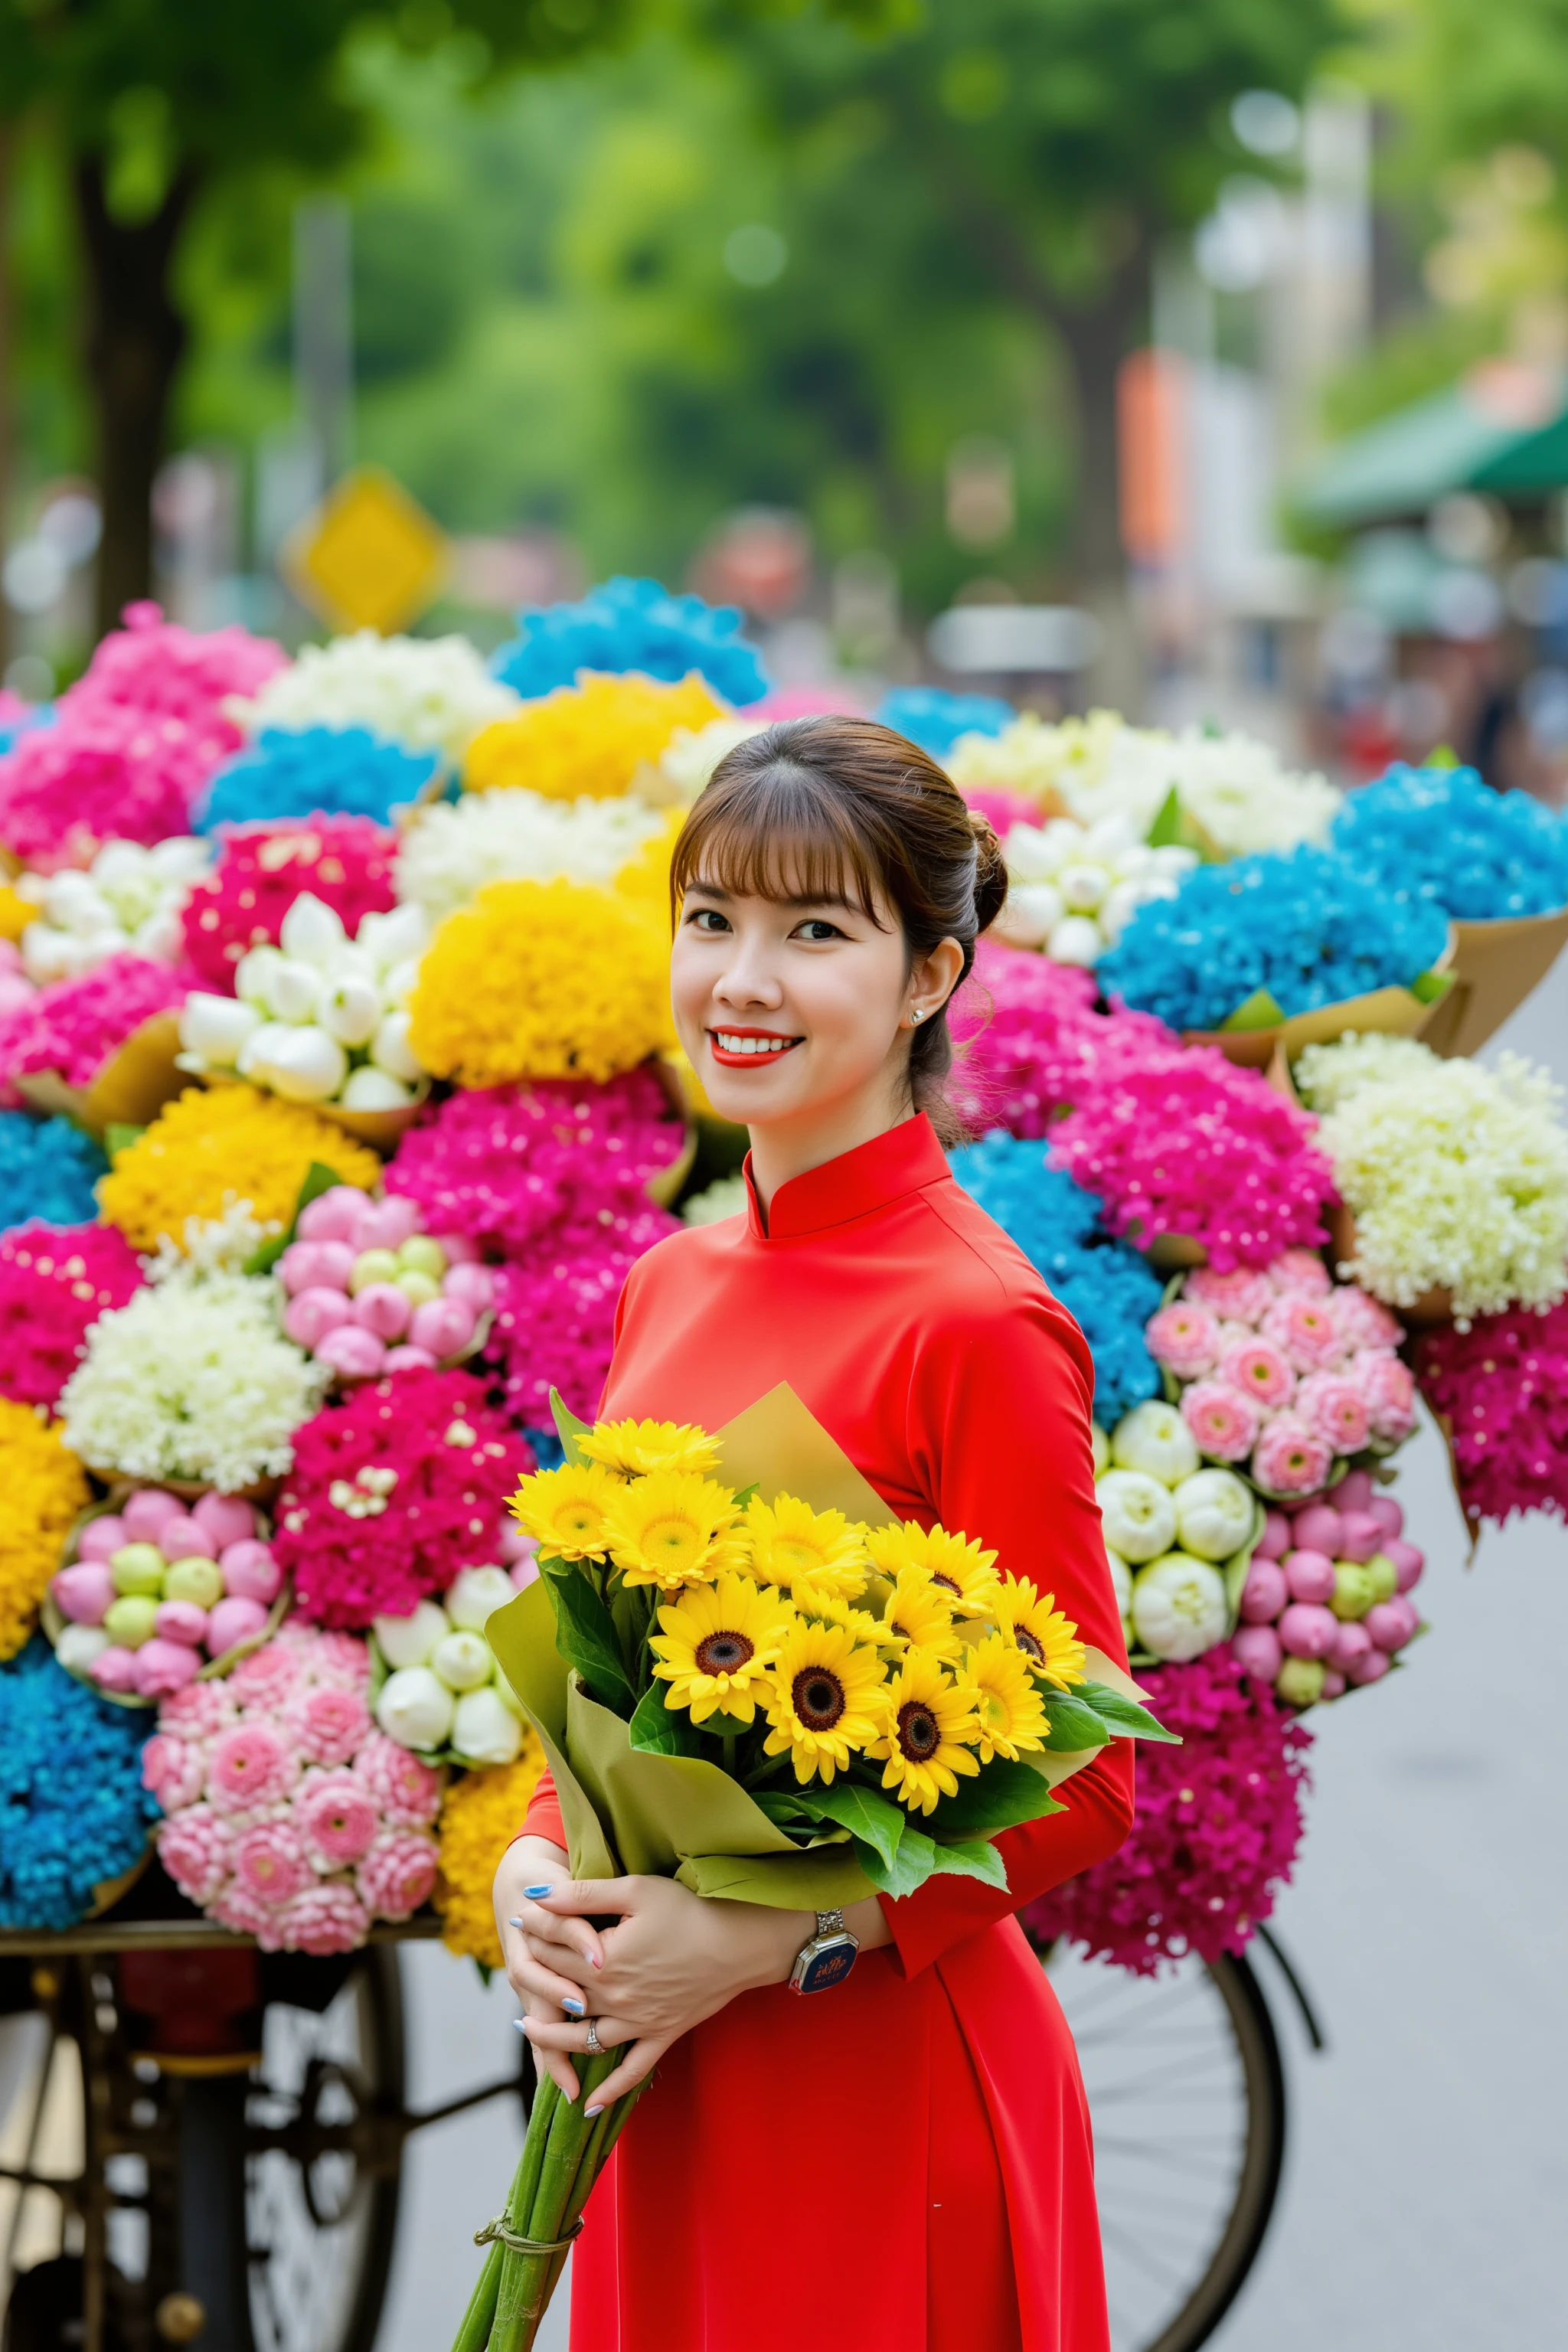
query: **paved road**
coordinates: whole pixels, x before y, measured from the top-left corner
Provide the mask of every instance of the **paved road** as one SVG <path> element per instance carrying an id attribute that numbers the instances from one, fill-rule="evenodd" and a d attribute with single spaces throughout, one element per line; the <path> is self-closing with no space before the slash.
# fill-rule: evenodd
<path id="1" fill-rule="evenodd" d="M 1421 1595 L 1434 1627 L 1405 1674 L 1320 1718 L 1308 1845 L 1277 1922 L 1328 2025 L 1330 2050 L 1314 2058 L 1287 2021 L 1292 2142 L 1278 2221 L 1244 2295 L 1215 2341 L 1221 2352 L 1454 2351 L 1561 2340 L 1563 2214 L 1568 2208 L 1568 2037 L 1557 2014 L 1568 1941 L 1563 1810 L 1568 1781 L 1568 1538 L 1556 1522 L 1535 1519 L 1485 1536 L 1470 1568 L 1438 1441 L 1430 1432 L 1402 1455 L 1400 1497 L 1434 1564 Z M 490 2106 L 411 2143 L 400 2249 L 379 2352 L 443 2352 L 474 2275 L 470 2231 L 497 2209 L 519 2145 L 514 2116 Z M 434 1949 L 408 1952 L 416 2097 L 434 2103 L 511 2065 L 510 1997 Z M 1562 968 L 1500 1039 L 1568 1074 L 1568 969 Z M 547 2323 L 539 2352 L 565 2352 L 564 2305 Z"/>

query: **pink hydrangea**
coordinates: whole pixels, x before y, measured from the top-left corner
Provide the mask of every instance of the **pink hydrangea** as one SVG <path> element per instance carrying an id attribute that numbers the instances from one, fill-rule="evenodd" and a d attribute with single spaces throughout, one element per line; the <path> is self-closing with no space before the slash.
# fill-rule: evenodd
<path id="1" fill-rule="evenodd" d="M 393 881 L 396 835 L 364 816 L 319 814 L 310 817 L 221 828 L 218 860 L 212 873 L 193 888 L 183 913 L 185 955 L 205 987 L 222 992 L 232 992 L 236 966 L 250 947 L 279 941 L 284 916 L 297 897 L 308 892 L 335 908 L 352 938 L 365 914 L 389 910 L 395 903 Z"/>
<path id="2" fill-rule="evenodd" d="M 1308 1425 L 1330 1444 L 1336 1454 L 1349 1456 L 1363 1451 L 1370 1442 L 1372 1432 L 1370 1408 L 1359 1384 L 1342 1374 L 1321 1372 L 1308 1375 L 1300 1384 L 1295 1401 L 1296 1410 Z"/>
<path id="3" fill-rule="evenodd" d="M 123 1306 L 142 1282 L 140 1262 L 119 1228 L 96 1224 L 56 1226 L 31 1220 L 0 1234 L 0 1391 L 20 1402 L 52 1407 L 80 1360 L 87 1331 L 102 1313 Z"/>
<path id="4" fill-rule="evenodd" d="M 349 1770 L 326 1771 L 308 1770 L 294 1806 L 294 1815 L 313 1858 L 325 1869 L 338 1868 L 358 1862 L 368 1851 L 379 1829 L 379 1807 L 364 1780 Z"/>
<path id="5" fill-rule="evenodd" d="M 279 1500 L 273 1550 L 294 1581 L 296 1607 L 305 1618 L 333 1627 L 367 1626 L 377 1613 L 408 1615 L 422 1597 L 447 1589 L 463 1567 L 495 1560 L 507 1501 L 534 1461 L 525 1443 L 488 1402 L 480 1381 L 459 1370 L 411 1370 L 361 1386 L 347 1402 L 325 1409 L 294 1434 L 294 1464 Z"/>
<path id="6" fill-rule="evenodd" d="M 166 1813 L 194 1804 L 201 1794 L 205 1780 L 205 1758 L 198 1744 L 162 1730 L 146 1741 L 142 1752 L 142 1782 Z"/>
<path id="7" fill-rule="evenodd" d="M 1223 1273 L 1209 1265 L 1196 1268 L 1184 1278 L 1184 1294 L 1189 1298 L 1204 1305 L 1226 1322 L 1255 1328 L 1271 1303 L 1275 1293 L 1267 1275 L 1250 1268 L 1237 1268 Z"/>
<path id="8" fill-rule="evenodd" d="M 1293 1246 L 1282 1252 L 1266 1270 L 1272 1289 L 1279 1293 L 1298 1293 L 1320 1298 L 1327 1297 L 1332 1286 L 1332 1277 L 1318 1251 Z"/>
<path id="9" fill-rule="evenodd" d="M 1542 1313 L 1523 1308 L 1474 1319 L 1468 1330 L 1449 1327 L 1426 1334 L 1416 1347 L 1416 1371 L 1422 1391 L 1448 1431 L 1461 1501 L 1471 1520 L 1504 1525 L 1514 1513 L 1540 1510 L 1568 1520 L 1568 1305 L 1567 1301 Z"/>
<path id="10" fill-rule="evenodd" d="M 1268 1341 L 1250 1335 L 1232 1338 L 1220 1355 L 1217 1370 L 1223 1382 L 1248 1396 L 1266 1411 L 1278 1409 L 1289 1402 L 1296 1388 L 1296 1376 L 1282 1353 Z"/>
<path id="11" fill-rule="evenodd" d="M 1230 1463 L 1244 1461 L 1252 1451 L 1261 1419 L 1259 1407 L 1252 1397 L 1220 1381 L 1198 1381 L 1183 1391 L 1179 1410 L 1202 1453 L 1215 1461 Z"/>
<path id="12" fill-rule="evenodd" d="M 1386 1445 L 1396 1445 L 1409 1436 L 1415 1425 L 1415 1381 L 1413 1373 L 1401 1359 L 1384 1348 L 1359 1350 L 1351 1361 L 1350 1373 L 1367 1406 L 1373 1437 Z"/>
<path id="13" fill-rule="evenodd" d="M 1337 1320 L 1327 1302 L 1289 1291 L 1278 1297 L 1262 1318 L 1262 1334 L 1278 1347 L 1299 1373 L 1332 1370 L 1342 1362 L 1345 1351 Z"/>
<path id="14" fill-rule="evenodd" d="M 275 1926 L 280 1947 L 322 1957 L 354 1950 L 366 1939 L 372 1918 L 361 1897 L 349 1884 L 335 1880 L 318 1883 L 284 1907 Z"/>
<path id="15" fill-rule="evenodd" d="M 1145 1744 L 1139 1753 L 1135 1817 L 1130 1836 L 1114 1855 L 1057 1888 L 1026 1909 L 1025 1922 L 1040 1939 L 1064 1937 L 1142 1976 L 1191 1951 L 1207 1962 L 1244 1949 L 1254 1929 L 1270 1916 L 1280 1889 L 1289 1883 L 1303 1833 L 1302 1803 L 1311 1736 L 1300 1717 L 1242 1672 L 1227 1643 L 1190 1662 L 1139 1674 L 1152 1709 L 1183 1740 L 1180 1746 Z"/>
<path id="16" fill-rule="evenodd" d="M 1154 1360 L 1182 1379 L 1194 1379 L 1214 1370 L 1221 1342 L 1218 1324 L 1206 1307 L 1184 1297 L 1174 1300 L 1157 1311 L 1145 1327 L 1145 1342 Z"/>
<path id="17" fill-rule="evenodd" d="M 313 1881 L 313 1872 L 294 1821 L 270 1820 L 258 1823 L 242 1832 L 235 1842 L 232 1867 L 241 1893 L 253 1901 L 275 1907 L 289 1901 Z"/>
<path id="18" fill-rule="evenodd" d="M 37 989 L 28 1000 L 0 1017 L 0 1079 L 10 1081 L 39 1072 L 57 1072 L 68 1086 L 86 1089 L 142 1023 L 156 1014 L 179 1009 L 189 992 L 191 981 L 158 961 L 124 951 L 110 957 L 87 975 L 50 982 Z"/>
<path id="19" fill-rule="evenodd" d="M 226 1813 L 247 1812 L 277 1803 L 289 1794 L 300 1773 L 300 1760 L 280 1728 L 265 1719 L 255 1717 L 238 1722 L 218 1734 L 212 1743 L 206 1765 L 209 1798 L 216 1809 Z"/>
<path id="20" fill-rule="evenodd" d="M 627 1273 L 635 1259 L 679 1226 L 676 1220 L 651 1208 L 603 1227 L 570 1228 L 521 1264 L 496 1267 L 496 1314 L 483 1353 L 501 1374 L 508 1409 L 523 1425 L 548 1429 L 551 1425 L 549 1397 L 553 1385 L 577 1412 L 591 1416 L 605 1385 L 612 1349 L 616 1307 Z"/>
<path id="21" fill-rule="evenodd" d="M 283 646 L 233 625 L 200 633 L 164 620 L 157 604 L 143 600 L 124 608 L 122 628 L 107 634 L 100 642 L 82 677 L 59 699 L 58 710 L 131 709 L 181 719 L 200 730 L 223 730 L 223 751 L 236 749 L 242 738 L 224 709 L 230 697 L 252 697 L 267 680 L 289 665 Z"/>
<path id="22" fill-rule="evenodd" d="M 1333 1447 L 1294 1412 L 1287 1410 L 1272 1416 L 1264 1426 L 1258 1440 L 1251 1465 L 1252 1475 L 1260 1489 L 1281 1497 L 1297 1498 L 1318 1493 L 1327 1482 L 1333 1462 Z"/>
<path id="23" fill-rule="evenodd" d="M 312 1763 L 328 1767 L 347 1764 L 362 1747 L 370 1728 L 370 1716 L 364 1699 L 358 1692 L 329 1684 L 307 1688 L 290 1696 L 284 1706 L 283 1719 L 298 1745 L 301 1755 Z"/>
<path id="24" fill-rule="evenodd" d="M 354 1884 L 367 1909 L 376 1916 L 395 1920 L 407 1917 L 427 1899 L 434 1885 L 437 1857 L 429 1839 L 394 1829 L 380 1835 L 358 1865 Z"/>
<path id="25" fill-rule="evenodd" d="M 218 1895 L 230 1873 L 234 1839 L 227 1823 L 208 1805 L 192 1801 L 163 1824 L 158 1833 L 158 1856 L 170 1877 L 188 1899 L 205 1907 Z"/>

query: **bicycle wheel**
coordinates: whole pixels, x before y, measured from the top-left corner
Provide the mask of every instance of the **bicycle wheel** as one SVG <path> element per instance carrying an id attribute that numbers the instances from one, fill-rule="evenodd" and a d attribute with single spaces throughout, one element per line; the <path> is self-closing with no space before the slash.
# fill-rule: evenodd
<path id="1" fill-rule="evenodd" d="M 1058 1947 L 1044 1958 L 1077 2042 L 1094 2127 L 1097 2182 L 1114 2352 L 1189 2352 L 1206 2342 L 1240 2288 L 1262 2243 L 1278 2190 L 1285 2145 L 1285 2090 L 1278 2041 L 1263 1993 L 1245 1958 L 1226 1957 L 1208 1967 L 1191 1959 L 1153 1979 L 1142 1979 Z"/>

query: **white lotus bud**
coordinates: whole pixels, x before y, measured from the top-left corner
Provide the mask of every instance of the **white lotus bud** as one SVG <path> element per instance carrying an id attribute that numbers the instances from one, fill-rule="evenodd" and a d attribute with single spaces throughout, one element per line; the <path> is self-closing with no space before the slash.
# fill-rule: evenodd
<path id="1" fill-rule="evenodd" d="M 1110 1443 L 1108 1433 L 1099 1423 L 1091 1421 L 1091 1442 L 1094 1476 L 1098 1479 L 1110 1465 Z"/>
<path id="2" fill-rule="evenodd" d="M 274 1018 L 287 1024 L 304 1024 L 314 1021 L 321 975 L 312 964 L 300 961 L 281 958 L 268 977 L 268 1008 Z"/>
<path id="3" fill-rule="evenodd" d="M 338 1094 L 347 1075 L 348 1062 L 343 1048 L 321 1027 L 270 1023 L 255 1032 L 243 1048 L 237 1066 L 240 1074 L 289 1100 L 304 1103 L 325 1102 Z"/>
<path id="4" fill-rule="evenodd" d="M 1224 1582 L 1214 1567 L 1179 1551 L 1171 1551 L 1143 1569 L 1134 1581 L 1131 1609 L 1133 1630 L 1142 1645 L 1161 1659 L 1182 1663 L 1195 1658 L 1225 1639 L 1230 1622 Z"/>
<path id="5" fill-rule="evenodd" d="M 40 986 L 67 976 L 74 971 L 77 946 L 71 935 L 46 922 L 29 923 L 21 935 L 20 950 L 26 975 Z"/>
<path id="6" fill-rule="evenodd" d="M 1107 940 L 1114 943 L 1148 895 L 1146 887 L 1138 881 L 1122 881 L 1114 885 L 1099 908 L 1097 919 Z"/>
<path id="7" fill-rule="evenodd" d="M 411 1091 L 399 1081 L 374 1065 L 364 1065 L 351 1070 L 342 1087 L 339 1100 L 343 1108 L 358 1112 L 379 1112 L 407 1108 L 415 1099 Z"/>
<path id="8" fill-rule="evenodd" d="M 1052 883 L 1043 882 L 1014 882 L 994 927 L 1000 937 L 1013 944 L 1030 949 L 1039 948 L 1062 919 L 1064 910 L 1060 893 Z"/>
<path id="9" fill-rule="evenodd" d="M 1200 1459 L 1197 1444 L 1180 1412 L 1173 1407 L 1152 1399 L 1133 1408 L 1118 1424 L 1111 1440 L 1111 1456 L 1118 1467 L 1140 1471 L 1169 1486 L 1175 1486 L 1200 1468 Z"/>
<path id="10" fill-rule="evenodd" d="M 1139 1472 L 1112 1469 L 1097 1482 L 1096 1493 L 1100 1510 L 1105 1543 L 1127 1560 L 1137 1563 L 1149 1561 L 1173 1547 L 1176 1537 L 1176 1511 L 1168 1490 L 1158 1480 Z"/>
<path id="11" fill-rule="evenodd" d="M 1224 1468 L 1203 1468 L 1183 1481 L 1173 1493 L 1179 1544 L 1184 1550 L 1207 1561 L 1223 1561 L 1240 1550 L 1251 1533 L 1255 1516 L 1253 1495 L 1236 1474 Z"/>
<path id="12" fill-rule="evenodd" d="M 488 1685 L 467 1692 L 458 1702 L 453 1721 L 452 1744 L 458 1753 L 481 1765 L 499 1765 L 512 1762 L 521 1751 L 524 1738 L 522 1724 L 508 1707 L 495 1685 Z"/>
<path id="13" fill-rule="evenodd" d="M 206 1064 L 220 1070 L 234 1067 L 244 1047 L 261 1025 L 261 1017 L 255 1006 L 237 999 L 195 991 L 185 1001 L 179 1016 L 179 1038 L 182 1050 L 197 1055 Z"/>
<path id="14" fill-rule="evenodd" d="M 444 1605 L 453 1626 L 481 1633 L 488 1616 L 517 1597 L 506 1570 L 499 1566 L 482 1566 L 465 1569 L 447 1591 Z"/>
<path id="15" fill-rule="evenodd" d="M 1084 844 L 1085 855 L 1090 858 L 1113 866 L 1124 851 L 1142 845 L 1134 821 L 1124 812 L 1118 811 L 1101 816 L 1089 828 Z"/>
<path id="16" fill-rule="evenodd" d="M 405 1009 L 388 1012 L 376 1027 L 370 1049 L 372 1061 L 381 1069 L 407 1085 L 415 1085 L 424 1074 L 423 1067 L 408 1043 L 410 1017 Z"/>
<path id="17" fill-rule="evenodd" d="M 183 927 L 177 906 L 164 905 L 158 908 L 141 923 L 133 933 L 132 943 L 135 952 L 153 961 L 173 963 L 179 955 L 183 943 Z"/>
<path id="18" fill-rule="evenodd" d="M 1060 841 L 1051 842 L 1046 831 L 1026 823 L 1019 823 L 1012 827 L 1006 837 L 1005 858 L 1009 872 L 1016 881 L 1033 883 L 1052 880 L 1063 861 L 1064 848 Z"/>
<path id="19" fill-rule="evenodd" d="M 1119 1613 L 1125 1623 L 1130 1616 L 1133 1585 L 1132 1572 L 1128 1563 L 1111 1547 L 1106 1546 L 1106 1555 L 1117 1600 Z"/>
<path id="20" fill-rule="evenodd" d="M 409 1616 L 377 1616 L 374 1621 L 373 1629 L 378 1646 L 390 1667 L 398 1668 L 425 1665 L 436 1645 L 450 1628 L 445 1611 L 437 1602 L 423 1600 Z"/>
<path id="21" fill-rule="evenodd" d="M 365 1045 L 373 1036 L 383 1015 L 379 991 L 370 980 L 353 976 L 339 979 L 329 976 L 321 984 L 317 1004 L 317 1018 L 321 1025 L 342 1044 L 352 1048 Z"/>
<path id="22" fill-rule="evenodd" d="M 1112 878 L 1109 866 L 1102 863 L 1083 859 L 1076 859 L 1063 865 L 1056 877 L 1056 883 L 1068 913 L 1088 914 L 1099 907 L 1111 886 Z"/>
<path id="23" fill-rule="evenodd" d="M 55 1648 L 55 1655 L 60 1665 L 74 1674 L 85 1676 L 99 1655 L 111 1644 L 111 1637 L 102 1627 L 71 1622 L 63 1627 Z"/>
<path id="24" fill-rule="evenodd" d="M 504 1707 L 520 1724 L 525 1721 L 525 1713 L 521 1701 L 517 1697 L 506 1677 L 498 1666 L 494 1681 L 490 1686 Z"/>
<path id="25" fill-rule="evenodd" d="M 331 907 L 307 891 L 292 901 L 284 917 L 279 940 L 284 956 L 322 968 L 345 942 L 347 935 L 342 919 Z"/>
<path id="26" fill-rule="evenodd" d="M 145 886 L 150 875 L 149 852 L 142 845 L 127 840 L 112 840 L 103 845 L 93 861 L 90 871 L 94 883 L 106 893 L 137 889 Z"/>
<path id="27" fill-rule="evenodd" d="M 113 922 L 112 909 L 89 876 L 71 869 L 55 877 L 47 893 L 46 910 L 48 919 L 58 927 L 79 937 Z"/>
<path id="28" fill-rule="evenodd" d="M 211 846 L 205 840 L 196 836 L 174 835 L 153 845 L 148 853 L 148 864 L 164 885 L 193 884 L 204 877 L 211 863 Z"/>
<path id="29" fill-rule="evenodd" d="M 455 1630 L 445 1635 L 433 1650 L 428 1662 L 431 1670 L 450 1689 L 462 1692 L 476 1689 L 490 1679 L 494 1670 L 494 1659 L 481 1633 L 471 1630 Z"/>
<path id="30" fill-rule="evenodd" d="M 1136 841 L 1110 858 L 1112 872 L 1119 881 L 1130 881 L 1142 878 L 1157 871 L 1153 862 L 1154 853 L 1143 842 Z"/>
<path id="31" fill-rule="evenodd" d="M 275 946 L 264 944 L 248 950 L 239 961 L 235 970 L 235 983 L 237 995 L 267 1013 L 271 1012 L 269 987 L 272 971 L 284 961 Z"/>
<path id="32" fill-rule="evenodd" d="M 382 982 L 384 1001 L 390 1009 L 401 1008 L 412 994 L 417 982 L 420 961 L 419 957 L 408 957 L 389 967 L 384 973 Z"/>
<path id="33" fill-rule="evenodd" d="M 427 1666 L 418 1665 L 396 1671 L 388 1676 L 376 1702 L 375 1714 L 378 1726 L 389 1738 L 405 1748 L 428 1750 L 442 1747 L 451 1732 L 455 1710 L 452 1694 Z"/>
<path id="34" fill-rule="evenodd" d="M 1083 967 L 1092 965 L 1103 949 L 1105 942 L 1097 924 L 1088 916 L 1069 915 L 1054 927 L 1047 940 L 1046 952 L 1052 961 Z"/>
<path id="35" fill-rule="evenodd" d="M 384 973 L 405 960 L 421 957 L 429 939 L 429 922 L 423 908 L 411 902 L 384 913 L 371 913 L 362 919 L 354 944 L 370 956 L 379 972 Z"/>

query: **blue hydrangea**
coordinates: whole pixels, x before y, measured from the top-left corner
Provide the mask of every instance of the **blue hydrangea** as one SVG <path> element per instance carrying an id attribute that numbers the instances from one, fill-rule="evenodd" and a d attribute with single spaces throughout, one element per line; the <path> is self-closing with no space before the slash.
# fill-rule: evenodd
<path id="1" fill-rule="evenodd" d="M 893 688 L 885 696 L 875 715 L 881 723 L 909 738 L 935 759 L 943 760 L 959 738 L 969 731 L 994 737 L 1014 721 L 1017 712 L 1005 700 L 988 696 L 953 693 L 930 687 Z"/>
<path id="2" fill-rule="evenodd" d="M 114 1706 L 63 1670 L 42 1637 L 36 1634 L 21 1653 L 0 1667 L 0 1927 L 63 1930 L 79 1922 L 91 1908 L 97 1885 L 127 1871 L 138 1861 L 159 1808 L 141 1784 L 141 1753 L 156 1717 Z"/>
<path id="3" fill-rule="evenodd" d="M 0 1228 L 8 1228 L 33 1217 L 61 1226 L 90 1221 L 98 1215 L 94 1186 L 108 1166 L 107 1158 L 95 1141 L 65 1117 L 40 1119 L 24 1111 L 0 1111 Z"/>
<path id="4" fill-rule="evenodd" d="M 574 682 L 579 669 L 618 675 L 634 671 L 662 681 L 676 682 L 695 669 L 719 696 L 737 707 L 757 701 L 768 691 L 768 679 L 755 651 L 741 635 L 744 615 L 735 607 L 713 607 L 696 595 L 671 593 L 656 580 L 617 576 L 593 588 L 581 602 L 523 609 L 517 616 L 520 635 L 496 650 L 490 665 L 493 675 L 524 697 L 534 698 Z"/>
<path id="5" fill-rule="evenodd" d="M 1048 1163 L 1044 1141 L 1021 1139 L 999 1129 L 949 1157 L 956 1179 L 1026 1255 L 1080 1326 L 1095 1361 L 1095 1418 L 1110 1427 L 1135 1404 L 1159 1393 L 1161 1375 L 1144 1343 L 1143 1328 L 1163 1300 L 1163 1284 L 1134 1250 L 1108 1235 L 1094 1197 Z"/>
<path id="6" fill-rule="evenodd" d="M 1154 1014 L 1177 1030 L 1216 1030 L 1258 992 L 1267 991 L 1288 1017 L 1391 985 L 1408 985 L 1436 962 L 1447 941 L 1447 918 L 1428 902 L 1397 898 L 1382 885 L 1359 875 L 1334 853 L 1304 845 L 1286 854 L 1268 854 L 1194 868 L 1173 898 L 1145 903 L 1095 968 L 1104 993 Z"/>
<path id="7" fill-rule="evenodd" d="M 222 824 L 301 817 L 318 813 L 356 814 L 387 824 L 395 807 L 413 803 L 437 774 L 437 754 L 406 750 L 360 727 L 334 728 L 316 726 L 296 730 L 265 728 L 253 744 L 219 768 L 197 806 L 194 823 L 197 833 L 209 834 Z"/>
<path id="8" fill-rule="evenodd" d="M 21 736 L 37 728 L 55 724 L 57 717 L 56 708 L 51 702 L 30 707 L 10 719 L 0 719 L 0 756 L 10 751 Z"/>
<path id="9" fill-rule="evenodd" d="M 521 1433 L 533 1454 L 537 1467 L 542 1471 L 561 1467 L 565 1460 L 564 1447 L 558 1433 L 553 1428 L 526 1427 Z"/>
<path id="10" fill-rule="evenodd" d="M 1332 845 L 1345 861 L 1385 890 L 1437 906 L 1456 919 L 1479 920 L 1542 914 L 1568 905 L 1568 820 L 1523 791 L 1492 791 L 1473 768 L 1415 768 L 1396 763 L 1378 781 L 1348 794 L 1331 829 Z"/>

